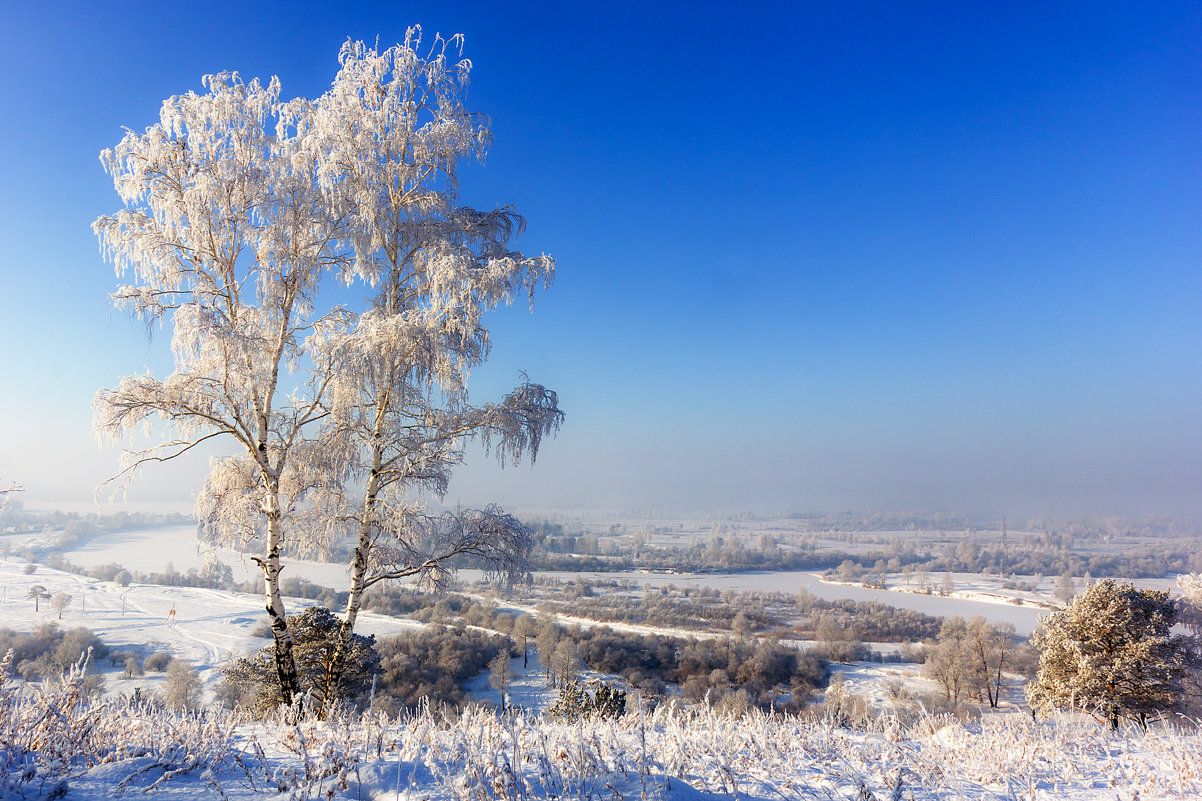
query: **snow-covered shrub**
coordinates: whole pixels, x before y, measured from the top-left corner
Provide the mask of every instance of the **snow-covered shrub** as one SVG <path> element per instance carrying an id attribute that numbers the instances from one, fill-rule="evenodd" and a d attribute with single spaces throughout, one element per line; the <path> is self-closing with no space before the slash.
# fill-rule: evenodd
<path id="1" fill-rule="evenodd" d="M 149 656 L 144 660 L 143 665 L 144 670 L 154 672 L 163 672 L 167 670 L 174 658 L 170 653 L 164 652 L 158 652 Z"/>
<path id="2" fill-rule="evenodd" d="M 463 681 L 484 671 L 499 652 L 509 652 L 514 644 L 506 637 L 464 628 L 431 625 L 413 632 L 406 632 L 382 639 L 377 646 L 381 659 L 381 671 L 378 678 L 375 707 L 393 714 L 406 710 L 416 710 L 424 704 L 462 708 L 469 700 L 462 686 Z"/>
<path id="3" fill-rule="evenodd" d="M 7 629 L 0 629 L 0 655 L 12 649 L 15 672 L 28 681 L 57 677 L 77 663 L 83 657 L 90 652 L 95 660 L 108 655 L 109 649 L 96 635 L 86 628 L 79 627 L 64 631 L 54 623 L 42 623 L 31 633 L 17 633 Z"/>
<path id="4" fill-rule="evenodd" d="M 578 681 L 561 682 L 557 699 L 547 711 L 548 716 L 559 721 L 571 723 L 588 714 L 591 708 L 591 700 Z"/>
<path id="5" fill-rule="evenodd" d="M 618 719 L 626 713 L 627 703 L 627 694 L 625 690 L 607 685 L 602 683 L 593 693 L 592 706 L 594 713 L 601 718 Z"/>
<path id="6" fill-rule="evenodd" d="M 194 711 L 199 707 L 202 697 L 203 685 L 196 670 L 190 664 L 178 659 L 172 661 L 166 670 L 166 679 L 163 686 L 163 700 L 167 707 L 174 711 Z"/>

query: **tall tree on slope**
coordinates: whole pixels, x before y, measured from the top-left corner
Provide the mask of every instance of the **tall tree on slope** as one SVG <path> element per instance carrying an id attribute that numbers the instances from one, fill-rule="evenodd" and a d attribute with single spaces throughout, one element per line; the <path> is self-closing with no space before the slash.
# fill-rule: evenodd
<path id="1" fill-rule="evenodd" d="M 326 675 L 326 696 L 334 698 L 364 591 L 379 581 L 414 576 L 429 584 L 440 584 L 456 561 L 464 558 L 510 577 L 524 573 L 530 540 L 525 527 L 496 507 L 431 516 L 423 511 L 421 493 L 445 494 L 451 471 L 462 460 L 465 441 L 476 438 L 503 463 L 536 456 L 543 437 L 556 432 L 563 417 L 555 393 L 526 379 L 496 404 L 472 405 L 466 392 L 470 370 L 487 359 L 490 343 L 483 313 L 522 294 L 532 301 L 536 285 L 549 285 L 555 265 L 549 256 L 527 257 L 508 245 L 524 228 L 524 219 L 508 206 L 485 212 L 458 204 L 457 164 L 461 158 L 482 157 L 491 139 L 486 120 L 462 105 L 471 63 L 448 59 L 461 40 L 437 38 L 423 49 L 420 28 L 410 28 L 403 43 L 381 52 L 349 41 L 340 54 L 341 68 L 330 90 L 313 104 L 307 142 L 322 156 L 321 187 L 337 208 L 346 208 L 352 258 L 346 278 L 367 283 L 375 292 L 354 327 L 324 341 L 322 355 L 337 365 L 330 389 L 325 448 L 342 456 L 353 491 L 323 493 L 322 509 L 333 538 L 349 529 L 355 538 L 349 599 Z"/>
<path id="2" fill-rule="evenodd" d="M 174 371 L 164 379 L 148 374 L 123 378 L 115 388 L 101 390 L 94 399 L 95 429 L 102 442 L 138 432 L 161 433 L 161 442 L 124 453 L 121 472 L 111 481 L 122 487 L 144 465 L 175 459 L 210 439 L 228 439 L 238 444 L 235 456 L 215 459 L 196 508 L 210 536 L 237 545 L 261 539 L 265 598 L 275 644 L 275 667 L 287 702 L 300 690 L 279 584 L 281 550 L 295 530 L 290 518 L 310 487 L 331 481 L 333 467 L 308 433 L 326 413 L 322 401 L 332 373 L 329 357 L 312 345 L 348 322 L 340 309 L 320 311 L 315 302 L 323 274 L 342 263 L 340 213 L 316 189 L 317 154 L 300 147 L 300 132 L 284 123 L 298 111 L 279 104 L 279 81 L 245 83 L 234 73 L 205 76 L 206 93 L 175 96 L 163 102 L 159 122 L 140 135 L 130 130 L 118 146 L 100 157 L 126 207 L 92 226 L 119 276 L 132 275 L 132 282 L 113 295 L 115 304 L 153 325 L 169 322 L 173 329 Z"/>

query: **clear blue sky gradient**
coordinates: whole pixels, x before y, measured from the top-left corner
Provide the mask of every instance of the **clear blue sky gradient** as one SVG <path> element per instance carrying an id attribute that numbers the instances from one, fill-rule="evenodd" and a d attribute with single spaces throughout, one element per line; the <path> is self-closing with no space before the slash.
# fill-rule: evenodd
<path id="1" fill-rule="evenodd" d="M 106 304 L 117 279 L 99 255 L 89 223 L 120 204 L 96 154 L 155 121 L 163 98 L 200 87 L 200 75 L 223 70 L 281 78 L 287 96 L 319 94 L 334 76 L 338 47 L 349 36 L 392 44 L 415 22 L 429 33 L 463 32 L 474 69 L 468 105 L 491 116 L 496 141 L 486 163 L 462 174 L 464 198 L 481 207 L 513 202 L 530 220 L 521 247 L 557 256 L 560 276 L 529 315 L 523 306 L 493 315 L 494 359 L 475 376 L 481 400 L 512 387 L 520 370 L 558 390 L 569 417 L 560 438 L 547 444 L 536 468 L 499 471 L 477 458 L 452 488 L 452 501 L 501 500 L 524 507 L 619 506 L 738 510 L 942 508 L 991 516 L 1071 512 L 1202 515 L 1202 7 L 1192 4 L 831 4 L 391 3 L 249 5 L 241 3 L 118 5 L 115 11 L 40 3 L 7 9 L 0 50 L 0 365 L 0 476 L 27 484 L 28 502 L 84 499 L 117 462 L 90 437 L 90 397 L 126 373 L 169 368 L 166 336 L 154 338 Z M 187 498 L 204 469 L 204 458 L 148 477 L 131 499 Z"/>

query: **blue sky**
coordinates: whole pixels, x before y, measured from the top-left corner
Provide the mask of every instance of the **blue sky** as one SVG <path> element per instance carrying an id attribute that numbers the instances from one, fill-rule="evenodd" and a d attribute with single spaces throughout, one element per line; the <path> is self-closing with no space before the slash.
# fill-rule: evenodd
<path id="1" fill-rule="evenodd" d="M 493 316 L 494 358 L 475 377 L 481 400 L 502 393 L 522 371 L 559 391 L 569 418 L 536 467 L 500 471 L 478 458 L 452 487 L 452 499 L 543 507 L 591 506 L 713 510 L 949 509 L 994 517 L 1045 512 L 1202 515 L 1202 179 L 1202 9 L 1190 4 L 889 4 L 532 4 L 391 2 L 267 5 L 119 4 L 107 11 L 44 3 L 9 11 L 0 49 L 0 230 L 0 475 L 26 484 L 27 502 L 84 500 L 117 462 L 114 450 L 98 451 L 90 434 L 90 397 L 126 373 L 168 369 L 166 336 L 148 342 L 143 329 L 106 306 L 117 280 L 99 255 L 89 222 L 120 204 L 96 157 L 130 128 L 146 128 L 167 95 L 200 89 L 200 75 L 233 68 L 246 76 L 280 76 L 286 96 L 319 94 L 333 77 L 338 49 L 347 36 L 396 43 L 408 24 L 464 36 L 474 70 L 468 105 L 491 116 L 495 143 L 486 163 L 462 173 L 463 195 L 477 207 L 514 202 L 530 221 L 521 247 L 557 256 L 560 276 L 529 315 L 523 306 Z M 146 476 L 131 500 L 186 499 L 205 469 L 200 459 Z"/>

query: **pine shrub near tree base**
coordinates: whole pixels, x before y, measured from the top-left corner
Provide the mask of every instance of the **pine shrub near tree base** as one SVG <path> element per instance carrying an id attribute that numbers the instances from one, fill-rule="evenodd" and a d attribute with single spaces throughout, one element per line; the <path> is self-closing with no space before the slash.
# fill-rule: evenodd
<path id="1" fill-rule="evenodd" d="M 617 719 L 625 715 L 627 696 L 626 691 L 618 688 L 612 688 L 607 685 L 600 685 L 593 695 L 593 709 L 596 715 L 603 719 Z"/>
<path id="2" fill-rule="evenodd" d="M 626 691 L 601 684 L 591 696 L 578 681 L 569 681 L 561 684 L 557 700 L 547 711 L 548 716 L 563 722 L 574 722 L 581 718 L 618 719 L 626 712 Z"/>
<path id="3" fill-rule="evenodd" d="M 302 692 L 310 693 L 321 703 L 357 703 L 370 688 L 372 675 L 380 670 L 380 658 L 375 648 L 375 636 L 354 635 L 344 670 L 332 696 L 328 698 L 321 697 L 328 667 L 339 631 L 340 620 L 325 607 L 314 606 L 287 618 L 295 640 L 294 650 Z M 264 714 L 291 702 L 281 690 L 275 674 L 273 646 L 269 646 L 257 652 L 235 660 L 223 669 L 224 682 L 217 692 L 227 706 L 241 706 Z"/>
<path id="4" fill-rule="evenodd" d="M 1041 654 L 1037 678 L 1026 689 L 1032 708 L 1046 714 L 1058 709 L 1082 710 L 1117 729 L 1123 720 L 1137 722 L 1146 727 L 1148 722 L 1187 708 L 1188 694 L 1184 692 L 1188 679 L 1200 669 L 1195 642 L 1186 637 L 1170 634 L 1179 612 L 1167 591 L 1141 590 L 1129 583 L 1106 579 L 1087 588 L 1062 611 L 1049 615 L 1031 639 Z"/>

